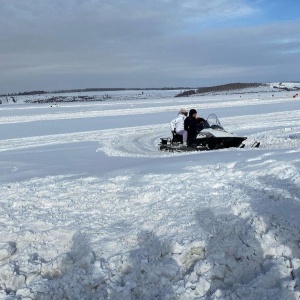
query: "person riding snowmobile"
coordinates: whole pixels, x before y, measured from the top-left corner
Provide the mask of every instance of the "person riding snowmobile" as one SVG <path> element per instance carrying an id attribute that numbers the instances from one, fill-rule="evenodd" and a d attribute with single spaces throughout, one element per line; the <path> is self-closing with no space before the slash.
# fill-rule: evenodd
<path id="1" fill-rule="evenodd" d="M 183 146 L 186 146 L 187 144 L 187 136 L 188 138 L 187 132 L 188 131 L 184 130 L 184 122 L 186 118 L 187 114 L 187 111 L 183 108 L 182 107 L 178 114 L 177 118 L 173 119 L 170 124 L 171 129 L 173 136 L 177 134 L 181 135 L 182 136 Z"/>
<path id="2" fill-rule="evenodd" d="M 189 116 L 184 120 L 184 128 L 188 133 L 188 137 L 187 144 L 190 145 L 191 145 L 192 142 L 197 135 L 199 131 L 200 131 L 204 128 L 204 124 L 205 120 L 204 119 L 197 116 L 197 112 L 195 109 L 191 109 L 189 112 Z"/>

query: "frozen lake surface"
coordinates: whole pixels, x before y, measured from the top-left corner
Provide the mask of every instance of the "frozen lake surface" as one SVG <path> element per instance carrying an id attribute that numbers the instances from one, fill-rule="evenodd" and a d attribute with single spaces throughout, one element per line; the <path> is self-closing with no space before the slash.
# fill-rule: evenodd
<path id="1" fill-rule="evenodd" d="M 14 103 L 0 105 L 0 202 L 0 299 L 298 299 L 300 295 L 300 250 L 299 246 L 300 182 L 300 99 L 293 97 L 293 92 L 272 93 L 264 91 L 236 94 L 200 95 L 186 98 L 175 98 L 167 90 L 133 97 L 130 92 L 105 101 L 58 103 L 59 105 L 24 103 L 25 97 Z M 185 154 L 160 152 L 157 146 L 161 138 L 170 136 L 170 122 L 182 107 L 189 109 L 195 108 L 200 116 L 205 118 L 211 113 L 215 113 L 226 130 L 247 137 L 245 149 L 229 149 Z M 250 148 L 253 141 L 261 141 L 261 148 Z"/>

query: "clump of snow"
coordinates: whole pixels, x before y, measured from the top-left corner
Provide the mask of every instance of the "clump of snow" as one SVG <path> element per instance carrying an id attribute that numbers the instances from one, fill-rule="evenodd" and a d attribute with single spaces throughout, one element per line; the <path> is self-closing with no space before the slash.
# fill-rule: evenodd
<path id="1" fill-rule="evenodd" d="M 16 250 L 16 246 L 14 242 L 0 242 L 0 261 L 4 261 L 2 260 L 9 258 Z"/>

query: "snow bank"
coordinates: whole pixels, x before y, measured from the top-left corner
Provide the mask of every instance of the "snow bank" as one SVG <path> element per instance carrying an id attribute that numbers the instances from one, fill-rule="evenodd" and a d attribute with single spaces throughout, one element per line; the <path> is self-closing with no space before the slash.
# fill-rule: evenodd
<path id="1" fill-rule="evenodd" d="M 177 175 L 180 183 L 184 179 L 185 184 L 174 186 L 177 181 L 171 179 L 170 175 L 153 174 L 145 175 L 138 179 L 134 176 L 123 178 L 108 178 L 108 182 L 89 179 L 75 181 L 65 178 L 42 179 L 9 186 L 10 194 L 19 198 L 6 218 L 8 225 L 14 219 L 20 219 L 18 227 L 5 226 L 11 237 L 15 237 L 16 242 L 2 243 L 0 253 L 6 253 L 2 257 L 0 271 L 0 286 L 6 293 L 32 299 L 130 299 L 184 299 L 210 296 L 214 299 L 229 299 L 233 297 L 245 299 L 289 299 L 300 294 L 298 288 L 300 259 L 298 217 L 299 210 L 297 190 L 290 187 L 300 185 L 300 175 L 293 165 L 266 160 L 255 162 L 251 159 L 247 166 L 240 167 L 234 164 L 220 164 L 215 168 L 194 167 Z M 59 240 L 58 233 L 62 225 L 67 232 L 68 240 Z M 74 197 L 81 190 L 88 201 Z M 199 185 L 191 186 L 195 176 L 200 180 Z M 126 185 L 130 185 L 131 193 L 124 194 Z M 72 235 L 72 228 L 83 228 Z M 288 219 L 289 213 L 294 213 L 295 218 Z M 48 216 L 43 210 L 43 206 L 47 206 Z M 143 182 L 148 182 L 148 189 L 144 188 Z M 44 221 L 44 226 L 33 226 Z M 103 227 L 109 231 L 103 236 Z M 30 200 L 26 195 L 32 190 Z M 108 206 L 111 201 L 115 211 Z M 262 172 L 261 165 L 268 171 Z M 184 195 L 178 196 L 183 188 Z M 205 179 L 209 172 L 211 179 Z M 115 233 L 110 232 L 115 227 Z M 51 187 L 52 192 L 47 191 Z"/>

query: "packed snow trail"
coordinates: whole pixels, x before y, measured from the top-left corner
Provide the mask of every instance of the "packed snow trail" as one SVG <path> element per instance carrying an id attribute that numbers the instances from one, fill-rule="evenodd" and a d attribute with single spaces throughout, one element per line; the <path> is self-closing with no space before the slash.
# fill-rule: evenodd
<path id="1" fill-rule="evenodd" d="M 118 115 L 120 116 L 129 115 L 145 114 L 161 112 L 168 112 L 176 111 L 181 108 L 177 105 L 172 105 L 156 107 L 146 107 L 114 109 L 111 110 L 107 109 L 103 109 L 103 106 L 99 106 L 96 111 L 90 110 L 83 110 L 79 112 L 67 112 L 58 110 L 54 113 L 37 114 L 22 116 L 14 115 L 16 116 L 0 116 L 0 124 L 15 123 L 34 122 L 41 121 L 75 119 L 80 119 L 89 118 L 102 117 L 104 111 L 106 117 Z M 242 100 L 213 102 L 211 103 L 197 103 L 197 105 L 201 106 L 201 109 L 209 109 L 213 110 L 218 109 L 232 107 L 255 106 L 271 104 L 274 105 L 281 103 L 286 103 L 287 99 L 285 98 L 281 98 L 277 99 L 253 99 L 256 100 L 251 102 Z M 189 103 L 185 101 L 184 105 L 187 107 L 191 107 L 196 106 L 194 102 Z"/>
<path id="2" fill-rule="evenodd" d="M 120 128 L 114 129 L 91 131 L 78 132 L 63 134 L 48 135 L 14 139 L 0 140 L 0 152 L 37 147 L 70 143 L 87 142 L 98 142 L 99 146 L 97 151 L 103 151 L 106 155 L 113 156 L 148 157 L 167 155 L 157 151 L 160 137 L 166 137 L 170 136 L 170 129 L 169 124 L 155 124 L 157 125 Z M 292 112 L 288 111 L 279 113 L 273 113 L 222 118 L 221 123 L 228 131 L 235 132 L 236 127 L 241 132 L 248 133 L 245 144 L 250 145 L 255 141 L 261 141 L 261 148 L 272 149 L 283 149 L 300 147 L 300 110 Z M 270 129 L 269 123 L 272 123 L 272 129 Z"/>

